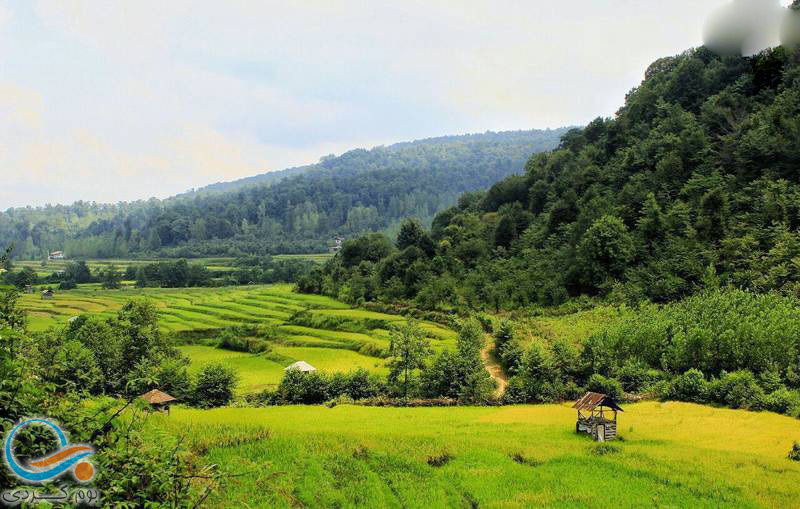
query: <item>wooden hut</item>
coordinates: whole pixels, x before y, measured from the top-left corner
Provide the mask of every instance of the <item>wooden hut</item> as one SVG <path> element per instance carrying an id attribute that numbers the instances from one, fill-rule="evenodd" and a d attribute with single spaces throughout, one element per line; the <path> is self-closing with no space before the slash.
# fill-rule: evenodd
<path id="1" fill-rule="evenodd" d="M 168 394 L 156 389 L 154 389 L 140 396 L 152 407 L 157 410 L 165 412 L 169 415 L 169 409 L 170 403 L 177 400 Z"/>
<path id="2" fill-rule="evenodd" d="M 41 299 L 44 300 L 50 300 L 54 298 L 54 292 L 51 288 L 41 292 Z"/>
<path id="3" fill-rule="evenodd" d="M 613 398 L 606 395 L 592 392 L 588 392 L 572 406 L 577 412 L 576 433 L 588 433 L 596 441 L 604 442 L 617 439 L 617 412 L 622 410 Z"/>

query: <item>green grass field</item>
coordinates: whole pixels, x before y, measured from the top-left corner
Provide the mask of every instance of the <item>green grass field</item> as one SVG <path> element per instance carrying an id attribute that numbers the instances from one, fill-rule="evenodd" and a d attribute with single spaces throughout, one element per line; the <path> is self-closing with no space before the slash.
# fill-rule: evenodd
<path id="1" fill-rule="evenodd" d="M 341 405 L 333 408 L 301 406 L 204 410 L 174 408 L 170 416 L 157 416 L 153 426 L 187 437 L 190 447 L 230 476 L 208 502 L 211 507 L 473 507 L 509 508 L 543 507 L 798 507 L 797 488 L 800 484 L 800 464 L 785 459 L 793 440 L 800 439 L 800 428 L 796 420 L 773 414 L 721 409 L 689 404 L 649 402 L 625 406 L 625 413 L 620 414 L 620 435 L 625 439 L 604 447 L 574 433 L 575 411 L 560 405 L 502 407 L 418 408 L 378 408 Z"/>
<path id="2" fill-rule="evenodd" d="M 148 298 L 158 306 L 160 323 L 164 332 L 176 334 L 180 342 L 214 339 L 224 328 L 241 325 L 253 326 L 274 325 L 278 336 L 272 341 L 271 352 L 260 355 L 230 351 L 215 347 L 190 344 L 179 347 L 191 361 L 190 370 L 195 373 L 208 363 L 219 362 L 234 368 L 239 375 L 238 393 L 252 392 L 275 386 L 280 381 L 286 366 L 301 359 L 321 370 L 346 372 L 360 367 L 384 376 L 388 372 L 383 357 L 389 346 L 389 327 L 406 322 L 404 317 L 349 308 L 346 304 L 323 296 L 295 294 L 291 285 L 261 285 L 218 288 L 147 289 L 125 288 L 118 290 L 103 290 L 95 287 L 56 292 L 53 300 L 42 300 L 39 294 L 26 294 L 21 297 L 21 306 L 28 311 L 30 331 L 41 331 L 51 327 L 65 327 L 71 317 L 84 314 L 110 318 L 131 298 Z M 422 326 L 430 333 L 434 349 L 451 348 L 455 343 L 455 333 L 436 324 L 424 322 Z M 308 310 L 316 324 L 292 323 L 293 314 Z"/>
<path id="3" fill-rule="evenodd" d="M 43 266 L 41 260 L 14 261 L 14 266 L 18 268 L 29 267 L 35 271 L 39 277 L 45 277 L 55 272 L 64 270 L 65 266 L 75 260 L 64 259 L 62 260 L 47 260 Z M 95 260 L 85 260 L 90 269 L 94 272 L 112 265 L 123 271 L 130 266 L 136 266 L 163 261 L 163 259 L 99 259 Z M 234 267 L 235 258 L 225 257 L 208 257 L 188 259 L 189 263 L 203 265 L 213 272 L 231 271 Z M 289 259 L 306 260 L 322 264 L 332 257 L 333 253 L 318 253 L 316 254 L 276 255 L 273 259 L 280 260 Z"/>

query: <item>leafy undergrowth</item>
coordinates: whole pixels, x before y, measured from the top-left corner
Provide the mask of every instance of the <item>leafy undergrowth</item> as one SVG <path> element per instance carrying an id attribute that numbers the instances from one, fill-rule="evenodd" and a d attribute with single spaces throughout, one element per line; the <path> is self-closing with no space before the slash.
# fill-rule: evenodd
<path id="1" fill-rule="evenodd" d="M 212 507 L 430 507 L 634 507 L 649 506 L 692 507 L 790 507 L 796 505 L 796 486 L 800 484 L 800 464 L 787 460 L 786 452 L 800 435 L 796 421 L 779 415 L 713 408 L 689 404 L 648 402 L 627 406 L 619 424 L 626 441 L 597 445 L 585 436 L 574 434 L 574 412 L 566 406 L 553 405 L 492 408 L 371 408 L 343 405 L 333 407 L 283 407 L 204 410 L 173 409 L 172 416 L 158 416 L 157 425 L 176 433 L 187 432 L 209 463 L 217 464 L 226 477 L 222 487 L 208 499 Z"/>

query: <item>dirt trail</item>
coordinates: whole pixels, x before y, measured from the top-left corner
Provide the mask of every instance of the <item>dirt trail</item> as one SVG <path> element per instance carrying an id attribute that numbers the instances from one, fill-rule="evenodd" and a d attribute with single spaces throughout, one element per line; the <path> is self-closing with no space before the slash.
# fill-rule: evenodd
<path id="1" fill-rule="evenodd" d="M 501 397 L 505 392 L 508 381 L 508 377 L 504 369 L 494 354 L 494 348 L 493 339 L 491 336 L 487 335 L 485 339 L 485 343 L 484 347 L 481 351 L 481 356 L 485 368 L 490 375 L 497 383 L 497 387 L 496 396 Z"/>

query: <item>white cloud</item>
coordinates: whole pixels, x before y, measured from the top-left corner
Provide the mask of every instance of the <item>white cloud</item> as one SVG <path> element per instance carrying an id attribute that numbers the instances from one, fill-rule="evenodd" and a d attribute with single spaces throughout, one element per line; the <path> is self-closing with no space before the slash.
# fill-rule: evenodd
<path id="1" fill-rule="evenodd" d="M 307 0 L 302 2 L 229 0 L 225 2 L 190 0 L 111 2 L 88 0 L 36 0 L 33 19 L 5 10 L 6 27 L 22 22 L 11 31 L 3 30 L 4 9 L 0 5 L 0 42 L 10 39 L 0 52 L 0 66 L 5 80 L 0 90 L 0 205 L 88 200 L 108 201 L 168 195 L 214 182 L 315 161 L 322 155 L 351 148 L 427 136 L 492 129 L 545 127 L 579 123 L 615 110 L 652 60 L 699 44 L 703 17 L 724 0 L 674 0 L 668 3 L 625 0 L 599 0 L 595 2 L 403 0 L 384 2 Z"/>

